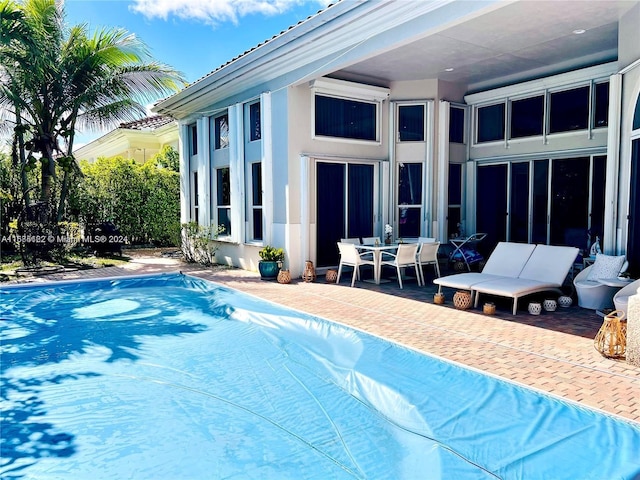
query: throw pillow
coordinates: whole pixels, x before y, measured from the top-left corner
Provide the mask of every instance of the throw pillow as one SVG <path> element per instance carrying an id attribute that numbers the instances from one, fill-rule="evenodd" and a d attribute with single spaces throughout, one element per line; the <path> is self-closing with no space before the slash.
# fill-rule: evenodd
<path id="1" fill-rule="evenodd" d="M 619 274 L 625 261 L 625 256 L 613 256 L 601 254 L 597 254 L 596 259 L 590 271 L 587 280 L 595 280 L 603 278 L 616 278 Z"/>

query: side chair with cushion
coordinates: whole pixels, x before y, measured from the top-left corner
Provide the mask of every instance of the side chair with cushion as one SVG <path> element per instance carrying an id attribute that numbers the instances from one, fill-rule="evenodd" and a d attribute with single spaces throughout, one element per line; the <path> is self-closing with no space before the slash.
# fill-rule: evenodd
<path id="1" fill-rule="evenodd" d="M 613 298 L 619 287 L 606 285 L 598 280 L 612 279 L 616 279 L 620 273 L 626 271 L 628 264 L 624 255 L 620 256 L 614 256 L 601 254 L 597 254 L 595 262 L 580 272 L 575 278 L 573 282 L 578 299 L 578 305 L 583 308 L 597 310 L 601 310 L 609 308 L 613 308 Z"/>
<path id="2" fill-rule="evenodd" d="M 354 286 L 356 278 L 360 279 L 360 274 L 359 267 L 362 265 L 371 265 L 375 268 L 375 262 L 363 257 L 358 251 L 353 243 L 338 242 L 338 247 L 340 254 L 340 261 L 337 276 L 336 283 L 340 282 L 341 273 L 344 266 L 349 266 L 353 267 L 353 272 L 351 284 L 352 288 Z"/>
<path id="3" fill-rule="evenodd" d="M 440 244 L 439 242 L 420 242 L 417 254 L 418 271 L 423 287 L 425 283 L 423 268 L 424 265 L 434 265 L 436 277 L 440 278 L 440 272 L 438 260 L 438 252 Z"/>
<path id="4" fill-rule="evenodd" d="M 345 243 L 349 243 L 357 245 L 361 245 L 360 240 L 359 238 L 341 238 L 341 242 Z"/>
<path id="5" fill-rule="evenodd" d="M 415 269 L 418 285 L 422 285 L 417 260 L 417 255 L 418 243 L 411 243 L 409 244 L 402 244 L 398 245 L 397 253 L 396 254 L 384 252 L 387 259 L 382 259 L 380 271 L 384 265 L 395 267 L 399 284 L 401 290 L 403 287 L 402 280 L 401 269 L 407 267 L 412 267 Z"/>

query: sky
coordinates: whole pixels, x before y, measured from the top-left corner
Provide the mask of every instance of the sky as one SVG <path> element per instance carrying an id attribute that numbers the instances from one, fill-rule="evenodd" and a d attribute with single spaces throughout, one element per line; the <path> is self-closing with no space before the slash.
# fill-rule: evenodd
<path id="1" fill-rule="evenodd" d="M 193 82 L 239 55 L 322 9 L 329 4 L 331 0 L 65 0 L 64 7 L 67 25 L 87 24 L 90 32 L 103 28 L 122 28 L 135 35 L 147 45 L 153 58 L 183 73 L 189 83 Z M 76 148 L 108 132 L 77 132 L 75 142 Z"/>

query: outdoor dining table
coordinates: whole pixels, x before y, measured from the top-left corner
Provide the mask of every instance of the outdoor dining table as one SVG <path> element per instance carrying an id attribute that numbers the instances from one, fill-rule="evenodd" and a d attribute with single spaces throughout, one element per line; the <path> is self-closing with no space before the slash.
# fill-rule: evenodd
<path id="1" fill-rule="evenodd" d="M 361 252 L 372 252 L 374 264 L 374 277 L 373 282 L 377 285 L 384 281 L 381 279 L 382 257 L 383 252 L 388 251 L 396 250 L 401 243 L 391 243 L 389 244 L 381 243 L 379 244 L 364 244 L 356 245 L 356 248 Z M 408 241 L 403 243 L 409 243 Z"/>

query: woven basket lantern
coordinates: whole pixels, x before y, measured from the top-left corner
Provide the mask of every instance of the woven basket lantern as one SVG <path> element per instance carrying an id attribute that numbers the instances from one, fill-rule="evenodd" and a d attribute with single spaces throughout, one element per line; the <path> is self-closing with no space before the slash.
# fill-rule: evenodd
<path id="1" fill-rule="evenodd" d="M 325 275 L 325 279 L 326 283 L 336 283 L 337 279 L 337 271 L 332 269 L 328 270 Z"/>
<path id="2" fill-rule="evenodd" d="M 462 310 L 466 310 L 470 308 L 472 304 L 470 292 L 464 291 L 457 291 L 453 297 L 453 302 L 456 309 Z"/>
<path id="3" fill-rule="evenodd" d="M 626 342 L 627 322 L 624 311 L 619 310 L 615 310 L 604 317 L 603 324 L 594 339 L 594 347 L 604 356 L 608 358 L 624 358 L 626 351 Z"/>
<path id="4" fill-rule="evenodd" d="M 315 268 L 312 261 L 306 261 L 305 264 L 305 268 L 302 275 L 302 279 L 307 283 L 316 281 L 316 275 Z"/>
<path id="5" fill-rule="evenodd" d="M 288 270 L 283 270 L 281 269 L 278 274 L 277 278 L 277 282 L 281 284 L 288 284 L 291 282 L 291 278 L 290 271 Z"/>

